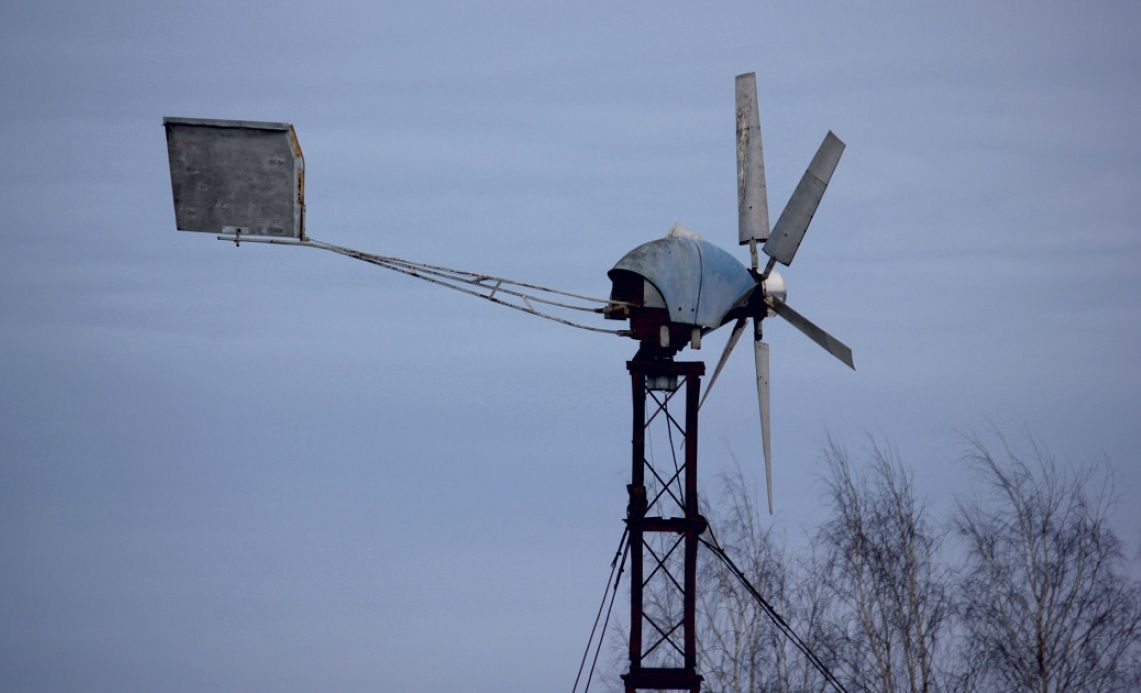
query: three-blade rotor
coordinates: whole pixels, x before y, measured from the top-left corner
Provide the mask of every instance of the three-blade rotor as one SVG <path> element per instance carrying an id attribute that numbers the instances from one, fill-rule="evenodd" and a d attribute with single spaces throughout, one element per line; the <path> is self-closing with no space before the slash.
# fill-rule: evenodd
<path id="1" fill-rule="evenodd" d="M 757 294 L 750 303 L 753 326 L 754 355 L 769 512 L 773 512 L 769 367 L 769 345 L 763 341 L 762 320 L 771 313 L 784 319 L 845 364 L 854 369 L 851 349 L 783 302 L 783 293 L 769 292 L 767 285 L 776 263 L 791 265 L 846 145 L 832 133 L 828 132 L 770 233 L 762 142 L 755 73 L 747 73 L 736 76 L 736 120 L 739 226 L 739 243 L 750 247 L 751 268 L 758 281 Z M 739 318 L 735 325 L 706 390 L 708 395 L 745 328 L 747 318 Z M 758 244 L 763 244 L 762 249 L 769 259 L 764 269 L 759 271 Z"/>

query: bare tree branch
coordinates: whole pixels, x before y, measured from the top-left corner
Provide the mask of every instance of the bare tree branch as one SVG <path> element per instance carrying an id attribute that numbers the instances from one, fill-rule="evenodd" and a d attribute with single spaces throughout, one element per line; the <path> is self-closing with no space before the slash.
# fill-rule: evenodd
<path id="1" fill-rule="evenodd" d="M 1049 693 L 1065 691 L 1132 691 L 1141 683 L 1141 590 L 1123 575 L 1124 558 L 1118 538 L 1107 523 L 1113 503 L 1109 473 L 1091 465 L 1076 469 L 1062 468 L 1051 454 L 1032 441 L 1028 455 L 1015 450 L 998 434 L 999 455 L 979 439 L 973 439 L 966 460 L 988 486 L 988 497 L 960 505 L 955 526 L 966 543 L 968 562 L 960 587 L 966 656 L 962 660 L 972 665 L 962 677 L 977 689 Z"/>

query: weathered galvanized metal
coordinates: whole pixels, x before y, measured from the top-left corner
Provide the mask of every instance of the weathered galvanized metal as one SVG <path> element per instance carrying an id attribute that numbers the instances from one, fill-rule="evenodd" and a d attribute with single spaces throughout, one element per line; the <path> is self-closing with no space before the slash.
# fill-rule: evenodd
<path id="1" fill-rule="evenodd" d="M 712 330 L 723 324 L 729 311 L 744 304 L 757 286 L 757 282 L 744 266 L 730 254 L 682 227 L 675 226 L 667 236 L 638 246 L 620 259 L 608 275 L 616 284 L 624 271 L 641 277 L 654 288 L 664 302 L 670 323 L 692 325 Z"/>
<path id="2" fill-rule="evenodd" d="M 770 349 L 768 344 L 760 339 L 759 326 L 757 322 L 754 343 L 754 357 L 760 421 L 762 436 L 762 449 L 765 472 L 768 507 L 771 515 L 773 509 L 773 491 L 771 445 L 770 370 Z"/>
<path id="3" fill-rule="evenodd" d="M 305 239 L 304 214 L 304 160 L 293 126 L 288 123 L 180 118 L 163 118 L 166 134 L 176 221 L 179 230 Z"/>
<path id="4" fill-rule="evenodd" d="M 755 73 L 746 73 L 736 76 L 736 128 L 739 224 L 739 244 L 744 245 L 753 242 L 766 242 L 770 232 L 762 139 L 757 98 Z"/>
<path id="5" fill-rule="evenodd" d="M 825 190 L 845 148 L 844 143 L 829 130 L 773 229 L 772 234 L 764 246 L 764 252 L 775 260 L 787 266 L 791 263 L 823 196 Z"/>
<path id="6" fill-rule="evenodd" d="M 809 320 L 782 301 L 770 297 L 765 300 L 768 305 L 777 315 L 783 318 L 831 354 L 854 370 L 854 364 L 852 350 L 846 345 Z"/>

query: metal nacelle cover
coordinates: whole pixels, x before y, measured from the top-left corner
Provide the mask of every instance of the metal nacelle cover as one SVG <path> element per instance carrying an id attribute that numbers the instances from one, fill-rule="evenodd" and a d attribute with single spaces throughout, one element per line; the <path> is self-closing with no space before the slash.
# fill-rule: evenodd
<path id="1" fill-rule="evenodd" d="M 166 134 L 176 221 L 178 230 L 233 234 L 237 228 L 242 235 L 287 237 L 304 240 L 304 160 L 293 126 L 287 123 L 179 118 L 163 118 Z"/>
<path id="2" fill-rule="evenodd" d="M 637 274 L 653 285 L 662 296 L 667 307 L 670 322 L 715 329 L 724 323 L 726 314 L 735 307 L 742 304 L 757 286 L 756 281 L 744 266 L 729 253 L 691 233 L 687 235 L 678 235 L 672 232 L 669 236 L 643 244 L 623 256 L 608 274 L 614 280 L 616 271 L 627 271 Z"/>

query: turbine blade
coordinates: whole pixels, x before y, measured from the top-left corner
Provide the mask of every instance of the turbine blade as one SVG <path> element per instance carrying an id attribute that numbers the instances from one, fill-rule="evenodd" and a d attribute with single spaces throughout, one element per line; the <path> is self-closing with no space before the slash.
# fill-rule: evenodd
<path id="1" fill-rule="evenodd" d="M 855 371 L 851 349 L 783 302 L 769 296 L 764 300 L 778 315 L 786 320 L 819 345 Z"/>
<path id="2" fill-rule="evenodd" d="M 755 73 L 747 73 L 736 76 L 736 125 L 739 225 L 739 244 L 762 242 L 769 238 L 769 223 L 762 140 L 757 99 Z"/>
<path id="3" fill-rule="evenodd" d="M 841 140 L 829 131 L 780 216 L 764 248 L 765 253 L 786 266 L 790 265 L 800 245 L 845 147 Z"/>
<path id="4" fill-rule="evenodd" d="M 769 345 L 760 340 L 760 321 L 756 321 L 754 348 L 757 383 L 758 400 L 760 417 L 769 515 L 773 515 L 773 491 L 771 449 L 771 425 L 769 359 Z"/>
<path id="5" fill-rule="evenodd" d="M 726 362 L 730 354 L 736 345 L 748 320 L 745 318 L 738 319 L 728 340 L 713 374 L 698 405 L 699 410 L 710 393 Z"/>

